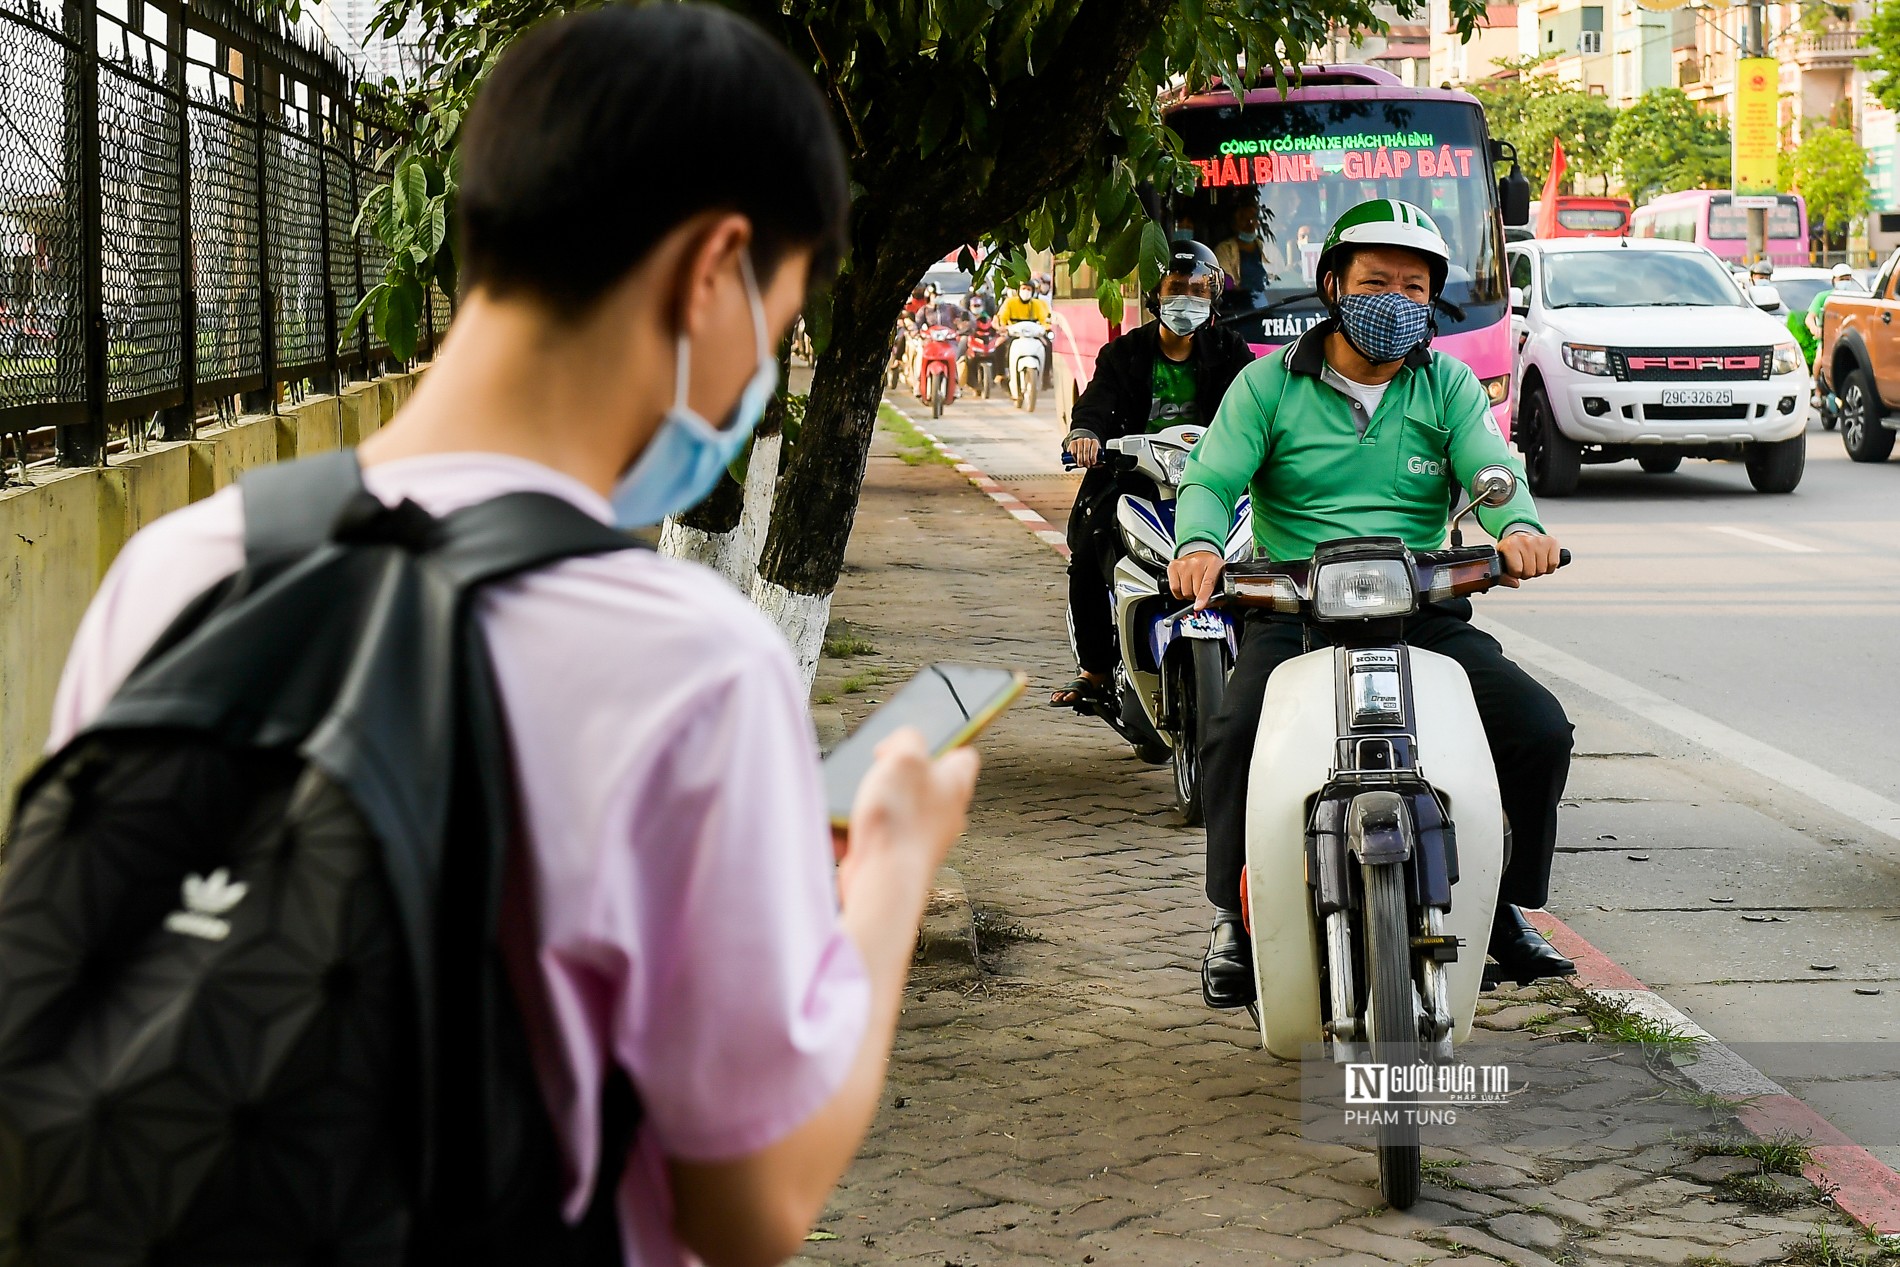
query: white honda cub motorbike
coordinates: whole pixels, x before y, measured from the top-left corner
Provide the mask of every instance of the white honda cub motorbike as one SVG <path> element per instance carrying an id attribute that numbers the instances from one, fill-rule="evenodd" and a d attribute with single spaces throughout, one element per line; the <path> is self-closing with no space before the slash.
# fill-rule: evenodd
<path id="1" fill-rule="evenodd" d="M 1023 411 L 1034 411 L 1037 392 L 1042 380 L 1047 349 L 1044 340 L 1044 328 L 1039 322 L 1027 320 L 1012 322 L 1007 329 L 1008 339 L 1009 384 L 1013 400 Z"/>
<path id="2" fill-rule="evenodd" d="M 1299 615 L 1332 643 L 1281 664 L 1270 677 L 1250 769 L 1242 905 L 1256 963 L 1256 1014 L 1263 1046 L 1276 1057 L 1297 1061 L 1307 1045 L 1329 1043 L 1334 1061 L 1402 1066 L 1447 1062 L 1471 1029 L 1508 837 L 1491 754 L 1467 676 L 1454 660 L 1404 643 L 1402 622 L 1426 603 L 1477 594 L 1495 586 L 1504 570 L 1494 546 L 1413 553 L 1397 538 L 1357 538 L 1326 543 L 1307 561 L 1229 566 L 1227 602 Z M 1412 1205 L 1420 1187 L 1418 1125 L 1395 1094 L 1378 1145 L 1382 1189 L 1394 1209 Z M 1496 465 L 1478 472 L 1467 509 L 1508 502 L 1517 485 L 1512 471 Z"/>

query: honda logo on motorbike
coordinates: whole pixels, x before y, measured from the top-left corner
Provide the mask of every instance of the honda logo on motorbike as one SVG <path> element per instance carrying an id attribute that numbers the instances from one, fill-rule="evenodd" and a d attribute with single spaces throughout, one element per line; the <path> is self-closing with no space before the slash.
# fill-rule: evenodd
<path id="1" fill-rule="evenodd" d="M 1660 370 L 1685 373 L 1716 371 L 1760 371 L 1763 361 L 1761 354 L 1743 354 L 1739 355 L 1675 355 L 1631 356 L 1627 358 L 1628 367 L 1633 372 Z"/>
<path id="2" fill-rule="evenodd" d="M 1443 463 L 1418 456 L 1413 456 L 1408 460 L 1407 468 L 1411 473 L 1436 476 L 1442 476 L 1444 472 Z"/>

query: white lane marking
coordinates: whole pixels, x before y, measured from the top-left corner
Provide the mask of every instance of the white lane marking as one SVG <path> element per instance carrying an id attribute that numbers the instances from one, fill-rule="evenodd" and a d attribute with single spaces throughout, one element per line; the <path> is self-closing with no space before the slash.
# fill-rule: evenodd
<path id="1" fill-rule="evenodd" d="M 1655 724 L 1783 785 L 1885 835 L 1900 839 L 1900 805 L 1810 762 L 1776 748 L 1621 677 L 1487 618 L 1482 623 L 1512 656 L 1528 662 L 1608 700 Z"/>
<path id="2" fill-rule="evenodd" d="M 1709 530 L 1742 539 L 1796 553 L 1817 553 L 1822 552 L 1819 548 L 1739 527 L 1710 525 Z"/>

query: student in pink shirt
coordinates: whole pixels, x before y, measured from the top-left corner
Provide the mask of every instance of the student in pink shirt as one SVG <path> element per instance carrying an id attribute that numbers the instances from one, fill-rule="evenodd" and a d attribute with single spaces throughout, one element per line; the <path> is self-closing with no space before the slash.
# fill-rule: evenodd
<path id="1" fill-rule="evenodd" d="M 627 1264 L 770 1264 L 795 1254 L 873 1118 L 929 880 L 963 824 L 977 769 L 969 751 L 932 761 L 913 731 L 891 739 L 863 787 L 837 869 L 801 679 L 777 630 L 717 576 L 695 565 L 634 550 L 576 559 L 484 591 L 479 606 L 514 748 L 527 867 L 504 919 L 535 1014 L 553 1018 L 533 1036 L 543 1089 L 569 1168 L 565 1214 L 579 1218 L 598 1171 L 600 1092 L 614 1065 L 632 1079 L 643 1114 L 616 1203 Z M 776 370 L 773 349 L 840 251 L 848 208 L 843 156 L 819 92 L 786 52 L 740 18 L 703 4 L 594 9 L 540 26 L 500 61 L 466 122 L 461 146 L 460 261 L 466 298 L 436 362 L 399 418 L 361 447 L 366 487 L 390 505 L 407 497 L 437 515 L 514 490 L 544 491 L 627 527 L 651 522 L 700 500 L 756 423 Z M 51 743 L 55 749 L 92 719 L 187 601 L 243 564 L 242 504 L 234 488 L 154 524 L 127 544 L 82 624 L 61 683 Z"/>

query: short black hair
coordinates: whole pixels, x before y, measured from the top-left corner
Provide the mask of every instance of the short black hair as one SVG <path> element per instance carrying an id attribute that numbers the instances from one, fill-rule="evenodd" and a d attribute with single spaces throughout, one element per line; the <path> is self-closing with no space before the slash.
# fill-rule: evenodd
<path id="1" fill-rule="evenodd" d="M 814 249 L 813 277 L 828 275 L 844 249 L 849 202 L 844 153 L 824 101 L 807 70 L 759 28 L 730 12 L 705 4 L 621 3 L 559 17 L 536 26 L 504 54 L 481 89 L 462 129 L 458 215 L 460 284 L 465 292 L 480 288 L 498 296 L 527 293 L 566 315 L 580 316 L 617 283 L 673 228 L 705 210 L 731 210 L 752 221 L 751 261 L 765 285 L 789 248 Z"/>

